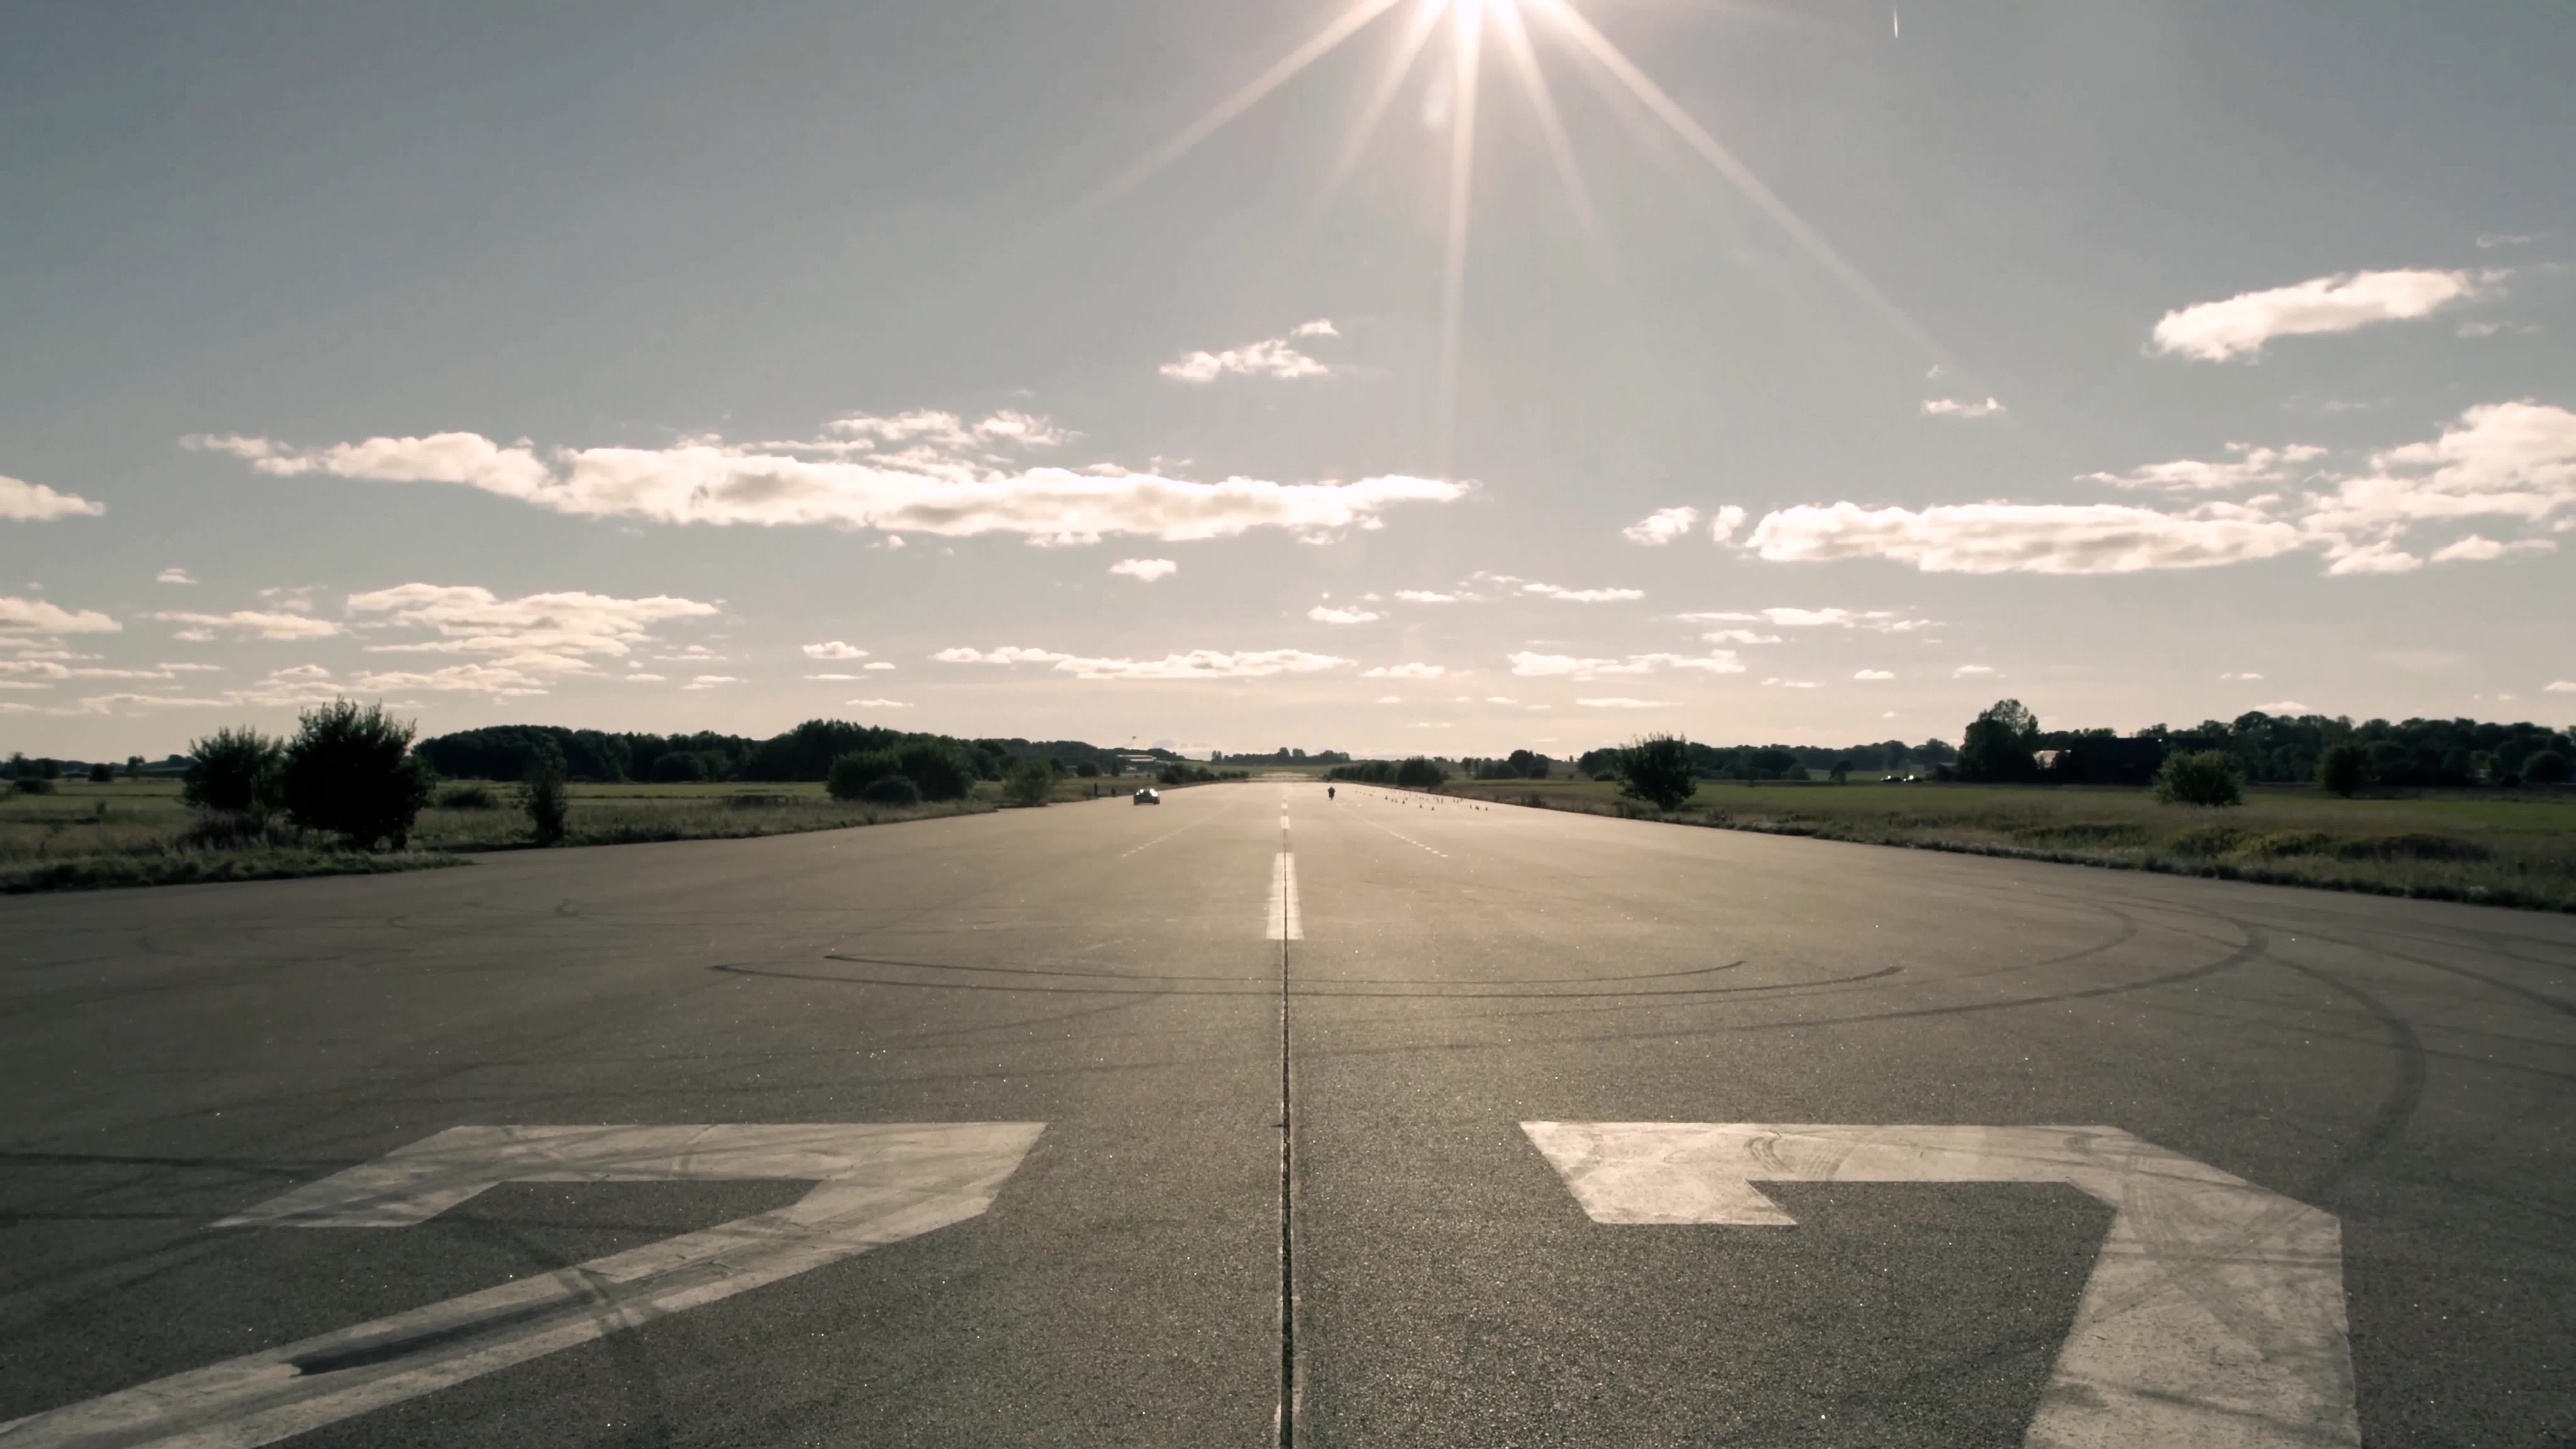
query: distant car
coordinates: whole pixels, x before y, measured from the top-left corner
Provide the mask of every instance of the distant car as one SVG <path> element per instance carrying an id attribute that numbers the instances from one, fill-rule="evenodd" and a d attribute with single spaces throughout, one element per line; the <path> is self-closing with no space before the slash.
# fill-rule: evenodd
<path id="1" fill-rule="evenodd" d="M 1133 803 L 1137 805 L 1158 805 L 1160 796 L 1157 791 L 1149 787 L 1138 789 L 1133 796 Z"/>

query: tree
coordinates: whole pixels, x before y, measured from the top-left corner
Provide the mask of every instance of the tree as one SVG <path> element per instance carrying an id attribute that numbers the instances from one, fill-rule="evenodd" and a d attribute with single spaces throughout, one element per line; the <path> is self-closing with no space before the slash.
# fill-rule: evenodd
<path id="1" fill-rule="evenodd" d="M 1848 776 L 1855 767 L 1855 762 L 1849 759 L 1836 761 L 1829 772 L 1832 782 L 1838 785 L 1846 783 Z"/>
<path id="2" fill-rule="evenodd" d="M 1024 808 L 1044 807 L 1050 800 L 1057 777 L 1057 772 L 1052 762 L 1044 758 L 1033 757 L 1021 760 L 1006 775 L 1002 783 L 1003 798 L 1007 805 Z"/>
<path id="3" fill-rule="evenodd" d="M 1074 772 L 1081 778 L 1096 780 L 1102 773 L 1099 765 L 1095 761 L 1086 760 L 1078 763 Z"/>
<path id="4" fill-rule="evenodd" d="M 1447 774 L 1437 763 L 1425 757 L 1415 756 L 1397 765 L 1393 782 L 1400 787 L 1416 789 L 1435 789 L 1445 782 Z"/>
<path id="5" fill-rule="evenodd" d="M 1675 810 L 1696 792 L 1687 741 L 1678 735 L 1657 734 L 1639 737 L 1619 752 L 1618 767 L 1623 782 L 1622 795 L 1647 801 L 1660 810 Z"/>
<path id="6" fill-rule="evenodd" d="M 951 741 L 926 736 L 905 742 L 892 750 L 898 772 L 912 780 L 925 800 L 940 801 L 963 798 L 968 792 L 977 772 L 963 749 Z"/>
<path id="7" fill-rule="evenodd" d="M 1988 708 L 1968 725 L 1957 760 L 1958 775 L 1962 780 L 2004 782 L 2027 780 L 2037 773 L 2033 755 L 2040 728 L 2034 715 L 2016 699 L 2005 699 Z"/>
<path id="8" fill-rule="evenodd" d="M 184 776 L 181 797 L 186 804 L 205 810 L 237 814 L 264 814 L 278 803 L 279 774 L 284 757 L 284 743 L 246 727 L 238 730 L 227 728 L 191 743 L 188 750 L 194 761 Z"/>
<path id="9" fill-rule="evenodd" d="M 91 783 L 111 783 L 116 777 L 115 765 L 105 762 L 96 762 L 89 767 L 88 778 Z"/>
<path id="10" fill-rule="evenodd" d="M 533 839 L 538 846 L 553 846 L 564 838 L 568 813 L 565 762 L 562 755 L 542 750 L 531 763 L 520 791 L 520 805 L 530 819 Z"/>
<path id="11" fill-rule="evenodd" d="M 2153 787 L 2156 798 L 2166 803 L 2218 807 L 2242 805 L 2241 779 L 2234 759 L 2222 751 L 2203 751 L 2170 756 L 2160 771 Z"/>
<path id="12" fill-rule="evenodd" d="M 132 755 L 126 760 L 123 771 L 125 777 L 130 779 L 141 777 L 145 763 L 144 758 L 138 755 Z"/>
<path id="13" fill-rule="evenodd" d="M 389 717 L 380 703 L 362 708 L 345 698 L 303 713 L 296 737 L 287 745 L 280 774 L 280 794 L 290 820 L 300 827 L 338 833 L 355 847 L 372 850 L 380 840 L 402 849 L 418 812 L 427 803 L 433 775 L 426 763 L 410 756 L 415 726 Z"/>
<path id="14" fill-rule="evenodd" d="M 891 751 L 848 752 L 832 760 L 827 775 L 827 791 L 834 799 L 845 801 L 863 798 L 869 786 L 882 779 L 901 776 Z M 920 797 L 915 786 L 915 800 Z"/>
<path id="15" fill-rule="evenodd" d="M 2317 770 L 2317 781 L 2321 788 L 2340 797 L 2349 798 L 2367 782 L 2369 774 L 2369 756 L 2364 747 L 2347 742 L 2329 746 L 2320 758 Z"/>
<path id="16" fill-rule="evenodd" d="M 2528 756 L 2523 760 L 2520 773 L 2523 780 L 2533 784 L 2564 784 L 2570 779 L 2571 770 L 2568 758 L 2554 750 L 2543 750 Z"/>
<path id="17" fill-rule="evenodd" d="M 918 806 L 923 799 L 919 789 L 910 779 L 898 774 L 889 774 L 873 780 L 863 788 L 859 797 L 870 803 L 898 807 Z"/>

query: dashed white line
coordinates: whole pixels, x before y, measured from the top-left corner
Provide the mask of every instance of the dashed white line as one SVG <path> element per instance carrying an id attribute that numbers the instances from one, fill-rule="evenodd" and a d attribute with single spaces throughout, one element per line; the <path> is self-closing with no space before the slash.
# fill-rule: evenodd
<path id="1" fill-rule="evenodd" d="M 1404 842 L 1444 859 L 1448 858 L 1446 854 L 1370 819 L 1367 823 Z"/>
<path id="2" fill-rule="evenodd" d="M 1293 855 L 1284 849 L 1277 855 L 1269 901 L 1267 940 L 1291 941 L 1304 939 L 1298 899 Z"/>

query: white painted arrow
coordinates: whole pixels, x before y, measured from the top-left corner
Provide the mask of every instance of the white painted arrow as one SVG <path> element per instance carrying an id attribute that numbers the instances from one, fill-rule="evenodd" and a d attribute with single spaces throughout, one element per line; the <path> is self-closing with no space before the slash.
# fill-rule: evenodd
<path id="1" fill-rule="evenodd" d="M 0 1446 L 189 1446 L 193 1449 L 250 1449 L 978 1216 L 1043 1132 L 1043 1123 L 938 1124 L 727 1124 L 672 1126 L 515 1126 L 454 1128 L 227 1218 L 215 1226 L 398 1228 L 422 1222 L 500 1183 L 772 1179 L 815 1180 L 815 1188 L 793 1205 L 167 1378 L 0 1425 Z"/>
<path id="2" fill-rule="evenodd" d="M 2336 1218 L 2115 1129 L 2098 1127 L 1524 1122 L 1523 1128 L 1596 1223 L 1788 1226 L 1794 1221 L 1753 1184 L 1766 1181 L 2064 1183 L 2113 1207 L 2113 1220 L 2024 1444 L 2052 1449 L 2280 1449 L 2359 1445 Z"/>

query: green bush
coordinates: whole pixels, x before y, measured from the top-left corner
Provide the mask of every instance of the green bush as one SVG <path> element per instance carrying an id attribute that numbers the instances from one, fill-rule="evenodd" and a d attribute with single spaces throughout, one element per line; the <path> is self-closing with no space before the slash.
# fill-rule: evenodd
<path id="1" fill-rule="evenodd" d="M 892 752 L 847 752 L 833 760 L 827 772 L 827 790 L 833 799 L 845 801 L 863 798 L 867 789 L 877 781 L 890 777 L 901 777 Z"/>
<path id="2" fill-rule="evenodd" d="M 2369 775 L 2369 754 L 2362 746 L 2351 743 L 2339 743 L 2328 747 L 2320 757 L 2317 775 L 2318 785 L 2325 791 L 2349 799 L 2367 782 Z"/>
<path id="3" fill-rule="evenodd" d="M 2242 784 L 2236 764 L 2229 755 L 2215 750 L 2169 756 L 2160 770 L 2153 787 L 2155 797 L 2164 803 L 2211 807 L 2237 806 L 2242 804 Z"/>
<path id="4" fill-rule="evenodd" d="M 976 775 L 973 763 L 961 748 L 949 741 L 924 738 L 908 741 L 895 747 L 892 753 L 898 772 L 913 781 L 925 801 L 942 801 L 960 799 L 968 795 Z"/>
<path id="5" fill-rule="evenodd" d="M 655 760 L 650 768 L 652 782 L 667 783 L 703 782 L 709 778 L 708 762 L 699 754 L 682 752 L 665 753 Z"/>
<path id="6" fill-rule="evenodd" d="M 91 764 L 88 773 L 88 778 L 91 783 L 112 783 L 116 777 L 116 770 L 114 764 L 103 762 Z"/>
<path id="7" fill-rule="evenodd" d="M 871 781 L 860 791 L 860 798 L 872 804 L 900 807 L 916 806 L 921 803 L 921 792 L 911 780 L 899 774 L 889 774 Z"/>
<path id="8" fill-rule="evenodd" d="M 435 802 L 439 808 L 455 810 L 490 810 L 499 808 L 500 800 L 488 786 L 480 783 L 466 783 L 447 786 L 438 793 Z"/>
<path id="9" fill-rule="evenodd" d="M 278 804 L 285 744 L 250 728 L 226 729 L 191 743 L 188 750 L 194 761 L 184 776 L 181 798 L 187 805 L 213 812 L 261 815 Z"/>
<path id="10" fill-rule="evenodd" d="M 2570 762 L 2565 756 L 2553 750 L 2542 750 L 2525 758 L 2520 769 L 2521 780 L 2531 784 L 2563 784 L 2569 780 L 2571 772 Z"/>
<path id="11" fill-rule="evenodd" d="M 1435 789 L 1445 782 L 1447 774 L 1437 763 L 1425 757 L 1415 756 L 1400 763 L 1396 768 L 1394 780 L 1399 787 L 1419 789 Z"/>
<path id="12" fill-rule="evenodd" d="M 1042 807 L 1047 804 L 1052 794 L 1057 776 L 1052 763 L 1039 757 L 1020 760 L 1007 774 L 1002 783 L 1002 792 L 1005 805 L 1024 808 Z"/>
<path id="13" fill-rule="evenodd" d="M 1678 735 L 1658 734 L 1640 737 L 1618 752 L 1618 760 L 1623 796 L 1643 800 L 1666 812 L 1676 809 L 1697 791 L 1687 741 Z"/>
<path id="14" fill-rule="evenodd" d="M 430 797 L 431 775 L 426 765 L 409 754 L 415 726 L 389 717 L 380 703 L 364 707 L 343 699 L 302 714 L 296 737 L 287 745 L 280 774 L 280 793 L 289 819 L 301 827 L 338 834 L 355 847 L 371 850 L 382 840 L 401 850 L 418 813 Z"/>
<path id="15" fill-rule="evenodd" d="M 35 776 L 22 776 L 16 780 L 14 789 L 17 793 L 25 795 L 47 795 L 55 793 L 56 787 L 52 780 Z"/>
<path id="16" fill-rule="evenodd" d="M 559 844 L 565 835 L 568 813 L 565 764 L 561 756 L 550 751 L 542 751 L 532 760 L 520 792 L 521 807 L 529 817 L 533 841 L 541 847 Z"/>

